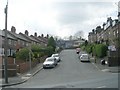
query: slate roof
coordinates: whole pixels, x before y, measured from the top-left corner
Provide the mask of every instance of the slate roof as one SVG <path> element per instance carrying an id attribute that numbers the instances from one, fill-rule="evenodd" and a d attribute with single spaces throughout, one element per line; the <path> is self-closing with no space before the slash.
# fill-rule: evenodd
<path id="1" fill-rule="evenodd" d="M 13 35 L 9 34 L 9 31 L 7 34 L 7 38 L 8 38 L 12 39 L 17 40 Z M 0 36 L 5 37 L 5 30 L 0 30 Z"/>

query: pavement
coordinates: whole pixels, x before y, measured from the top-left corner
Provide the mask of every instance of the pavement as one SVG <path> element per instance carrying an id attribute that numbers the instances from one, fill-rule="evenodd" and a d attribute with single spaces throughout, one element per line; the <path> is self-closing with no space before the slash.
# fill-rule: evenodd
<path id="1" fill-rule="evenodd" d="M 5 81 L 4 77 L 3 79 L 0 79 L 0 87 L 12 86 L 13 85 L 21 84 L 27 81 L 32 77 L 38 73 L 39 71 L 43 69 L 42 67 L 42 63 L 39 64 L 30 71 L 29 71 L 26 73 L 22 74 L 18 74 L 18 75 L 14 77 L 10 77 L 8 78 L 8 82 L 6 85 Z"/>
<path id="2" fill-rule="evenodd" d="M 90 57 L 90 61 L 97 69 L 102 71 L 105 72 L 118 73 L 120 72 L 120 66 L 108 66 L 107 62 L 106 60 L 106 64 L 104 65 L 101 64 L 101 60 L 103 59 L 96 59 L 96 63 L 94 57 Z"/>

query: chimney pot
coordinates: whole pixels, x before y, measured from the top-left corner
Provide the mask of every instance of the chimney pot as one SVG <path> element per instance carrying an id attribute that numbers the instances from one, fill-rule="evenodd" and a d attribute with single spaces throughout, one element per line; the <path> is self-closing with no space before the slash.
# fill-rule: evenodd
<path id="1" fill-rule="evenodd" d="M 11 28 L 11 32 L 16 33 L 16 29 L 13 25 Z"/>
<path id="2" fill-rule="evenodd" d="M 37 33 L 35 31 L 34 36 L 37 37 Z"/>
<path id="3" fill-rule="evenodd" d="M 28 37 L 29 33 L 26 29 L 25 31 L 25 35 L 27 35 Z"/>

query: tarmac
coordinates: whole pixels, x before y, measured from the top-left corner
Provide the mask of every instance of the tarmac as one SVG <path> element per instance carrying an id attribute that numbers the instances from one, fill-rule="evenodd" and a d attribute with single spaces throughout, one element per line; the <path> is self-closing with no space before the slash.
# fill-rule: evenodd
<path id="1" fill-rule="evenodd" d="M 4 87 L 9 86 L 21 84 L 28 81 L 29 79 L 35 75 L 40 71 L 43 69 L 42 64 L 41 62 L 40 64 L 39 64 L 30 71 L 26 73 L 17 75 L 16 77 L 12 77 L 8 78 L 8 83 L 6 84 L 4 79 L 0 79 L 0 87 Z M 103 72 L 118 73 L 120 72 L 120 67 L 116 66 L 112 67 L 109 67 L 107 64 L 103 65 L 101 64 L 100 60 L 96 60 L 96 63 L 95 60 L 93 57 L 91 57 L 90 62 L 99 70 L 103 71 Z"/>

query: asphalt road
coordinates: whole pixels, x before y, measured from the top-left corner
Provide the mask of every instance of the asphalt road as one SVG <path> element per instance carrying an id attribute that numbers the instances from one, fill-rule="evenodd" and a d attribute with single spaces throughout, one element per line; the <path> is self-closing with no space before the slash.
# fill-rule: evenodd
<path id="1" fill-rule="evenodd" d="M 14 86 L 11 86 L 11 88 L 118 88 L 118 74 L 116 73 L 104 72 L 97 69 L 92 63 L 88 62 L 80 62 L 80 61 L 77 54 L 75 50 L 63 50 L 60 55 L 60 56 L 62 60 L 55 68 L 51 69 L 44 69 L 42 70 L 37 74 L 25 83 Z"/>

